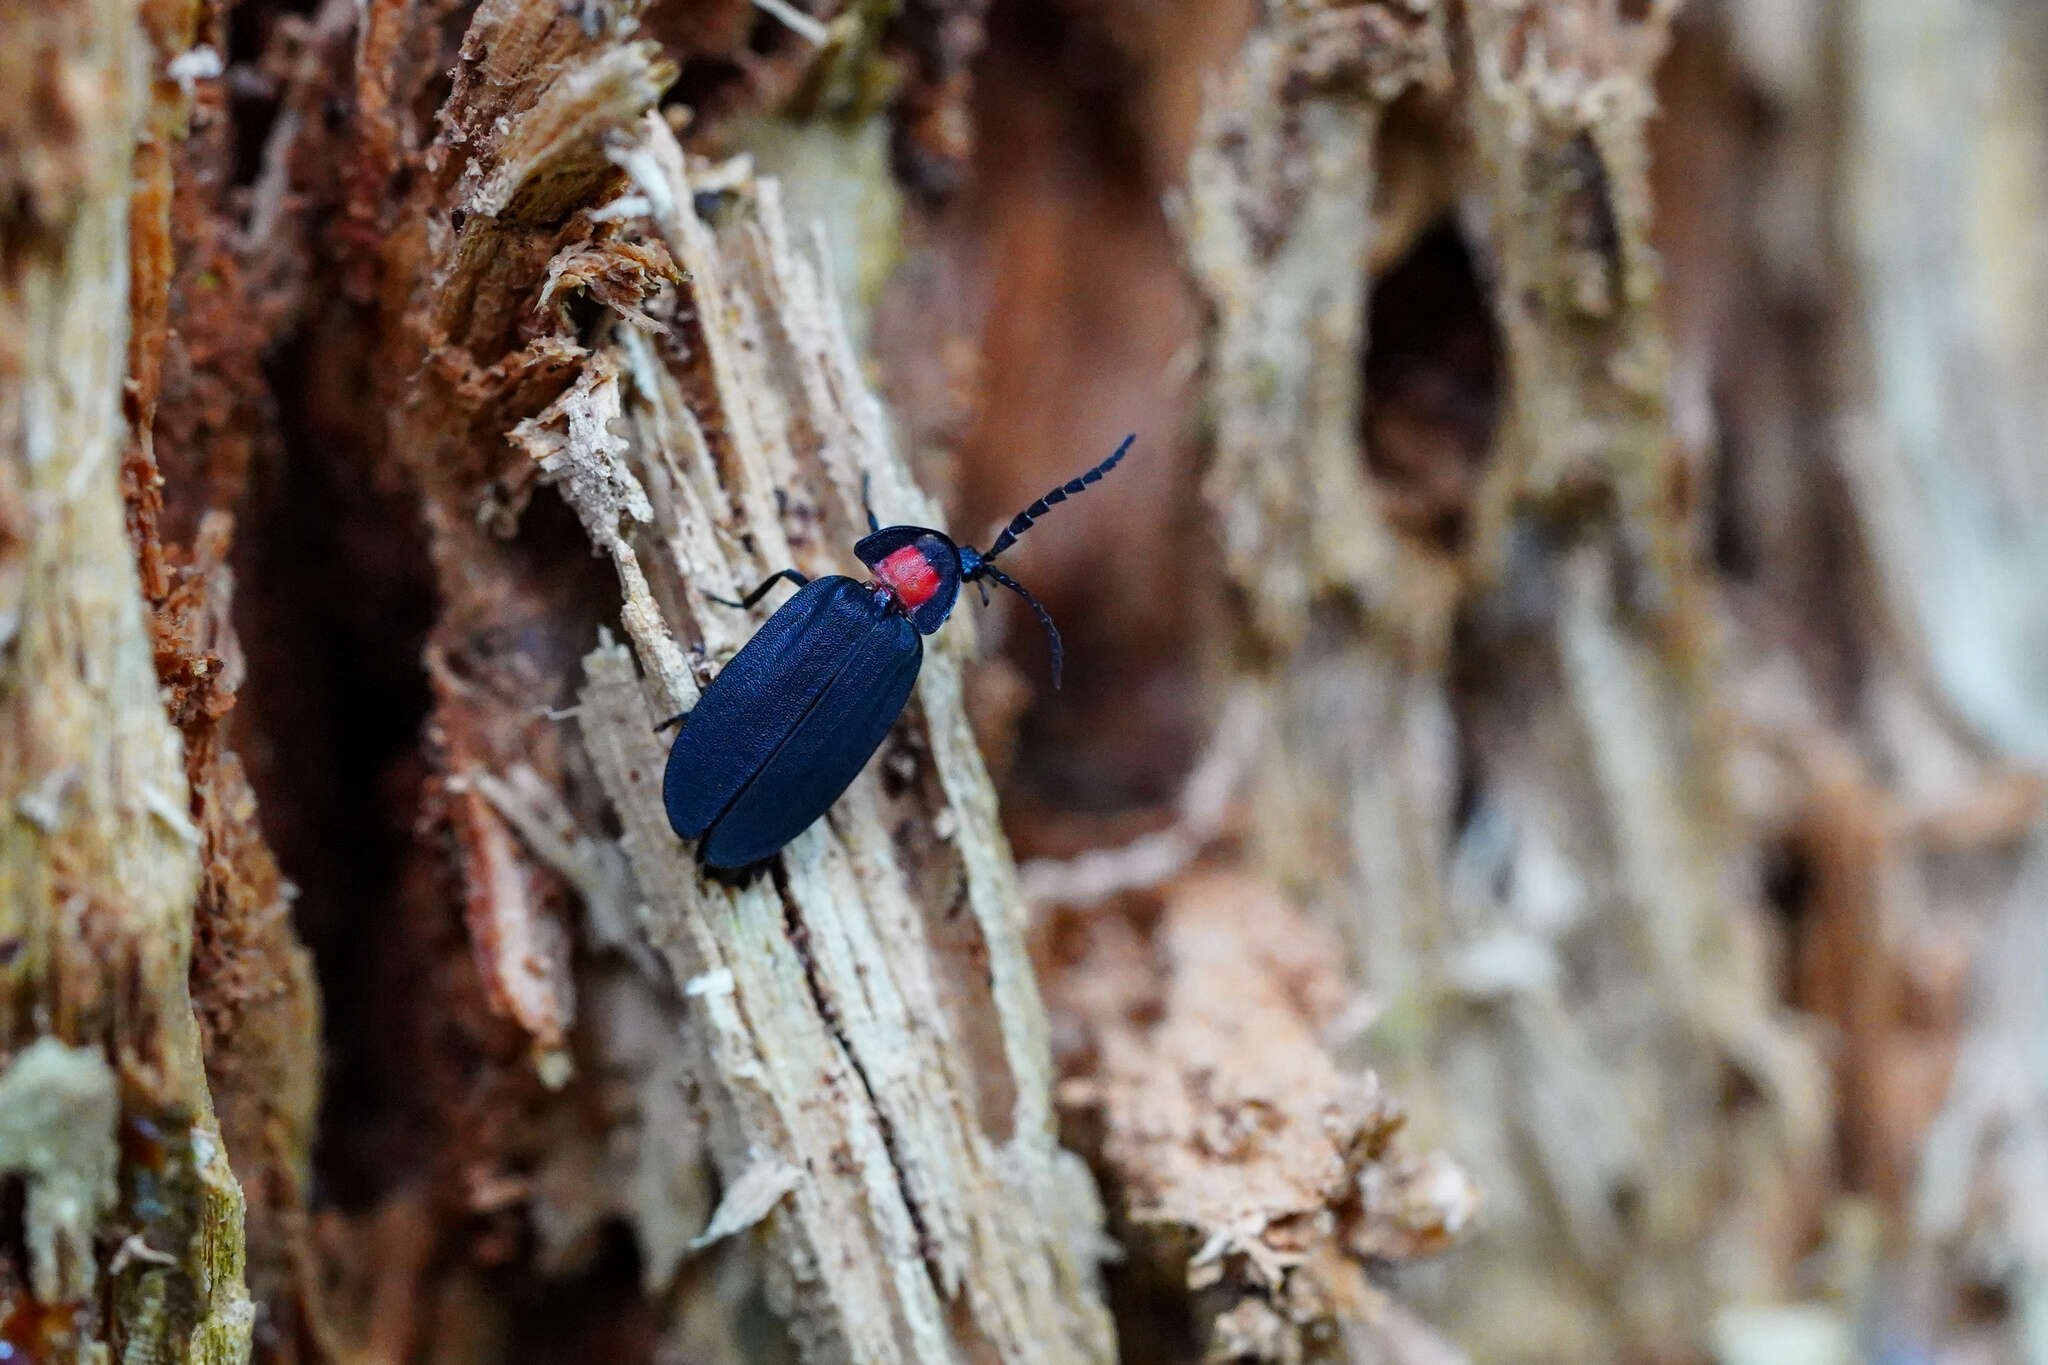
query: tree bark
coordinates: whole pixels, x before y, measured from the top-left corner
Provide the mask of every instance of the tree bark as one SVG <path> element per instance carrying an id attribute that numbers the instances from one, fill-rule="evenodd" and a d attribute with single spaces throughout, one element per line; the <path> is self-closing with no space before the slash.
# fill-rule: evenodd
<path id="1" fill-rule="evenodd" d="M 193 820 L 178 738 L 163 708 L 122 494 L 129 285 L 128 217 L 135 144 L 144 112 L 144 40 L 133 6 L 90 3 L 8 13 L 0 38 L 10 54 L 4 240 L 0 245 L 0 506 L 5 509 L 4 676 L 0 688 L 7 733 L 0 760 L 7 823 L 0 837 L 0 1171 L 22 1183 L 21 1257 L 0 1269 L 0 1304 L 12 1353 L 85 1359 L 96 1341 L 137 1357 L 233 1362 L 247 1358 L 254 1311 L 243 1277 L 243 1195 L 224 1157 L 187 984 L 203 835 Z"/>
<path id="2" fill-rule="evenodd" d="M 1249 783 L 1253 861 L 1342 934 L 1399 1047 L 1378 1053 L 1427 1134 L 1470 1161 L 1489 1202 L 1489 1233 L 1443 1287 L 1442 1310 L 1483 1358 L 1608 1358 L 1634 1348 L 1682 1354 L 1724 1286 L 1698 1248 L 1720 1236 L 1724 1068 L 1739 1067 L 1766 1099 L 1734 1124 L 1759 1129 L 1769 1161 L 1751 1160 L 1738 1178 L 1782 1192 L 1815 1175 L 1826 1135 L 1817 1058 L 1776 1012 L 1754 930 L 1746 933 L 1724 777 L 1726 741 L 1710 710 L 1712 663 L 1682 463 L 1665 405 L 1669 366 L 1651 252 L 1645 121 L 1669 19 L 1480 5 L 1410 11 L 1275 7 L 1251 33 L 1240 69 L 1209 108 L 1189 176 L 1188 254 L 1213 308 L 1209 355 L 1216 440 L 1205 489 L 1226 539 L 1242 641 L 1223 664 L 1258 687 L 1275 722 Z M 1439 250 L 1403 206 L 1461 204 L 1469 250 L 1487 261 L 1480 330 L 1509 380 L 1494 411 L 1461 420 L 1357 357 L 1413 343 L 1370 335 L 1362 261 Z M 1455 162 L 1399 161 L 1384 151 L 1418 135 L 1385 125 L 1390 103 L 1433 100 L 1470 138 Z M 1531 1340 L 1531 1297 L 1545 1303 L 1543 1340 Z"/>
<path id="3" fill-rule="evenodd" d="M 726 1235 L 773 1211 L 771 1290 L 808 1360 L 1109 1360 L 1112 1338 L 1096 1282 L 1100 1214 L 1085 1169 L 1054 1141 L 1045 1019 L 1021 934 L 1024 914 L 989 784 L 962 709 L 960 669 L 973 637 L 962 629 L 935 639 L 921 674 L 913 721 L 829 818 L 791 846 L 774 878 L 737 893 L 710 885 L 666 830 L 658 792 L 665 744 L 650 732 L 657 717 L 691 707 L 699 682 L 655 600 L 685 601 L 711 653 L 738 647 L 749 625 L 701 597 L 714 582 L 735 593 L 776 564 L 824 569 L 799 547 L 856 537 L 864 488 L 897 519 L 933 525 L 938 510 L 915 494 L 892 450 L 818 260 L 793 244 L 774 181 L 728 183 L 733 202 L 718 233 L 695 217 L 691 176 L 667 127 L 654 119 L 619 157 L 687 278 L 694 404 L 647 336 L 621 333 L 525 439 L 621 574 L 624 626 L 653 682 L 654 707 L 619 649 L 588 655 L 577 725 L 620 822 L 640 894 L 643 932 L 688 1003 L 677 1020 L 712 1095 L 711 1146 L 728 1186 L 711 1231 Z M 713 489 L 757 512 L 750 557 L 728 558 L 706 534 L 699 490 Z M 623 440 L 609 419 L 631 386 Z"/>
<path id="4" fill-rule="evenodd" d="M 2043 791 L 2041 371 L 2042 21 L 2023 0 L 1281 0 L 1187 4 L 554 0 L 64 0 L 0 16 L 0 1347 L 29 1360 L 1173 1361 L 1772 1360 L 1775 1349 L 2017 1357 L 2040 1331 Z M 707 881 L 659 813 L 660 736 L 769 612 L 718 603 L 777 569 L 841 570 L 864 511 L 976 535 L 1137 428 L 1135 454 L 1017 551 L 1068 638 L 1067 691 L 1051 695 L 1030 621 L 962 604 L 871 770 L 758 881 Z"/>

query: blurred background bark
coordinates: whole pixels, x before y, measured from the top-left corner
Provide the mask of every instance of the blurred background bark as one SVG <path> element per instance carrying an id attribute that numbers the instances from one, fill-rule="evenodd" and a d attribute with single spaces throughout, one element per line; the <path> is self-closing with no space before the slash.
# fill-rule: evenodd
<path id="1" fill-rule="evenodd" d="M 59 0 L 0 13 L 0 1359 L 354 1361 L 2048 1361 L 2048 459 L 2048 15 L 2029 0 L 856 0 Z M 760 619 L 706 603 L 778 566 L 843 572 L 866 477 L 885 520 L 940 519 L 969 542 L 1137 430 L 1133 459 L 1031 532 L 1016 567 L 1063 626 L 1067 688 L 1054 694 L 1029 615 L 963 606 L 874 770 L 755 887 L 707 886 L 654 813 L 655 720 L 683 706 Z"/>

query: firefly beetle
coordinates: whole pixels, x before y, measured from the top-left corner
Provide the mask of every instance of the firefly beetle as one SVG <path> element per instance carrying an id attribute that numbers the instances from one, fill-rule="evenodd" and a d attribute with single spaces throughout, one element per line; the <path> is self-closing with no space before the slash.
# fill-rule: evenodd
<path id="1" fill-rule="evenodd" d="M 738 602 L 714 598 L 734 608 L 751 607 L 778 582 L 787 580 L 799 588 L 728 663 L 681 721 L 666 764 L 662 793 L 669 822 L 679 838 L 699 840 L 699 859 L 710 869 L 743 869 L 766 861 L 826 812 L 865 766 L 906 704 L 922 662 L 922 636 L 935 632 L 951 613 L 963 584 L 977 584 L 986 605 L 989 581 L 1020 595 L 1051 638 L 1053 684 L 1057 687 L 1064 657 L 1057 629 L 1041 603 L 993 564 L 1037 518 L 1113 470 L 1136 438 L 1130 435 L 1103 462 L 1052 490 L 1014 517 L 985 554 L 930 528 L 906 525 L 883 527 L 869 508 L 869 532 L 853 549 L 875 577 L 864 582 L 837 574 L 809 580 L 792 568 L 776 572 Z"/>

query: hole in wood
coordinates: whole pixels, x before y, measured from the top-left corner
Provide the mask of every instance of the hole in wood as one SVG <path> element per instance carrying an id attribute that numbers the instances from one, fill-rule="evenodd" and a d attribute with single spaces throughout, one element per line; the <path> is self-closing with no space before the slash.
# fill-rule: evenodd
<path id="1" fill-rule="evenodd" d="M 1398 528 L 1447 552 L 1457 552 L 1465 542 L 1472 493 L 1490 452 L 1498 404 L 1500 344 L 1471 253 L 1457 227 L 1446 218 L 1421 236 L 1412 250 L 1377 281 L 1370 295 L 1365 370 L 1364 448 L 1367 466 L 1381 487 L 1392 520 Z"/>

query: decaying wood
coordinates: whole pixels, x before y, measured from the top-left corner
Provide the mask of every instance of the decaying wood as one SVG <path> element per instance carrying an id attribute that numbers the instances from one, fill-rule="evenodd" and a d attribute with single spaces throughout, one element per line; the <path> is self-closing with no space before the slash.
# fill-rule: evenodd
<path id="1" fill-rule="evenodd" d="M 682 152 L 658 121 L 619 156 L 686 277 L 684 366 L 643 335 L 617 330 L 609 363 L 546 415 L 564 434 L 547 448 L 550 473 L 621 573 L 625 623 L 654 698 L 616 647 L 589 656 L 578 727 L 611 799 L 645 904 L 641 927 L 686 996 L 690 1051 L 710 1098 L 711 1144 L 729 1186 L 719 1225 L 768 1211 L 772 1288 L 809 1358 L 825 1360 L 1105 1360 L 1112 1346 L 1095 1279 L 1100 1216 L 1084 1169 L 1054 1143 L 1045 1021 L 1022 942 L 1022 909 L 991 794 L 960 703 L 960 667 L 972 637 L 960 624 L 932 640 L 909 722 L 828 819 L 790 845 L 774 878 L 736 892 L 707 883 L 666 829 L 658 794 L 663 751 L 652 721 L 691 704 L 700 681 L 655 602 L 677 602 L 715 657 L 742 644 L 751 623 L 705 600 L 785 563 L 822 573 L 858 527 L 863 475 L 890 518 L 930 523 L 936 511 L 908 485 L 814 257 L 791 241 L 773 181 L 736 182 L 717 231 L 697 217 Z"/>
<path id="2" fill-rule="evenodd" d="M 164 712 L 121 491 L 128 325 L 128 210 L 134 141 L 141 125 L 144 51 L 133 6 L 83 2 L 9 14 L 0 26 L 10 79 L 34 77 L 47 99 L 8 102 L 8 168 L 0 259 L 0 481 L 6 658 L 0 684 L 0 791 L 7 801 L 0 841 L 0 1059 L 11 1119 L 0 1168 L 27 1179 L 27 1265 L 0 1268 L 0 1299 L 18 1351 L 84 1359 L 108 1342 L 132 1357 L 245 1360 L 255 1314 L 242 1279 L 242 1199 L 218 1141 L 187 982 L 202 837 L 192 818 L 179 741 Z"/>
<path id="3" fill-rule="evenodd" d="M 1254 859 L 1340 933 L 1382 1014 L 1367 1043 L 1403 1039 L 1384 1067 L 1423 1136 L 1468 1160 L 1487 1200 L 1489 1227 L 1435 1305 L 1484 1358 L 1596 1358 L 1625 1348 L 1680 1352 L 1727 1290 L 1699 1250 L 1731 1209 L 1789 1196 L 1826 1150 L 1817 1060 L 1777 1014 L 1744 897 L 1725 793 L 1726 742 L 1706 705 L 1712 660 L 1686 523 L 1685 471 L 1668 432 L 1666 355 L 1647 231 L 1646 76 L 1662 50 L 1669 13 L 1484 4 L 1272 8 L 1250 38 L 1239 74 L 1216 95 L 1189 175 L 1188 255 L 1213 312 L 1208 354 L 1217 436 L 1207 486 L 1241 597 L 1243 649 L 1228 662 L 1264 688 L 1276 730 L 1250 785 Z M 1356 354 L 1371 347 L 1358 268 L 1371 250 L 1380 111 L 1406 86 L 1444 80 L 1443 50 L 1463 53 L 1455 101 L 1469 140 L 1461 157 L 1427 167 L 1454 191 L 1388 189 L 1395 205 L 1446 198 L 1464 206 L 1452 225 L 1479 259 L 1509 387 L 1465 448 L 1371 449 L 1415 430 L 1371 411 Z M 1467 462 L 1471 505 L 1427 536 L 1404 524 L 1389 474 L 1431 459 Z M 1754 1112 L 1719 1116 L 1727 1069 L 1736 1069 L 1766 1098 Z M 1744 1149 L 1747 1194 L 1729 1197 L 1716 1153 Z M 1394 73 L 1384 84 L 1329 79 L 1331 32 L 1348 37 L 1339 73 Z M 1605 1302 L 1603 1283 L 1658 1286 Z"/>
<path id="4" fill-rule="evenodd" d="M 273 1360 L 295 1359 L 307 1310 L 318 1311 L 305 1226 L 322 1070 L 314 967 L 292 924 L 292 890 L 259 823 L 256 795 L 234 743 L 235 708 L 247 678 L 247 663 L 234 620 L 233 540 L 254 460 L 276 444 L 261 365 L 304 281 L 297 268 L 286 281 L 263 280 L 260 258 L 301 259 L 292 237 L 245 235 L 225 189 L 235 150 L 222 75 L 223 7 L 184 0 L 153 0 L 141 13 L 151 66 L 145 131 L 137 146 L 129 230 L 132 328 L 124 399 L 131 427 L 122 463 L 122 487 L 166 708 L 180 733 L 201 849 L 190 985 L 220 1135 L 247 1202 L 248 1285 L 266 1318 L 266 1347 Z"/>
<path id="5" fill-rule="evenodd" d="M 1256 4 L 553 0 L 60 0 L 0 16 L 0 1345 L 27 1359 L 262 1359 L 1105 1360 L 1117 1349 L 1097 1267 L 1108 1251 L 1125 1358 L 1404 1361 L 1483 1359 L 1776 1359 L 1790 1341 L 1901 1354 L 2015 1355 L 2048 1301 L 2042 1062 L 2042 548 L 2044 21 L 2032 0 L 1277 0 Z M 1097 676 L 1028 720 L 1091 803 L 1160 800 L 1215 700 L 1218 740 L 1175 806 L 1086 814 L 1020 776 L 1015 829 L 1042 856 L 1020 881 L 1044 911 L 1034 938 L 961 703 L 972 611 L 932 641 L 918 699 L 848 798 L 751 886 L 708 883 L 660 816 L 658 720 L 684 707 L 762 618 L 714 603 L 781 567 L 841 571 L 867 480 L 885 518 L 937 521 L 898 455 L 914 453 L 980 513 L 1044 485 L 1022 454 L 1113 418 L 1148 458 L 1031 545 Z M 339 994 L 330 1092 L 288 867 Z M 337 704 L 330 630 L 371 653 L 399 697 Z M 914 438 L 896 438 L 862 368 L 869 317 L 891 335 L 874 357 Z M 997 668 L 980 721 L 1008 745 L 1026 687 Z M 1187 149 L 1199 68 L 1248 23 Z M 394 751 L 329 772 L 372 710 Z M 1179 455 L 1166 417 L 1187 378 L 1206 420 Z M 1485 1232 L 1437 1272 L 1410 1268 L 1472 1220 Z M 1173 364 L 1191 281 L 1208 331 Z M 308 1175 L 322 1098 L 324 1199 Z"/>
<path id="6" fill-rule="evenodd" d="M 2037 132 L 2048 98 L 2026 74 L 2048 54 L 2048 27 L 2032 6 L 1935 4 L 1893 11 L 1865 1 L 1845 6 L 1839 40 L 1855 79 L 1841 99 L 1839 269 L 1858 306 L 1839 338 L 1851 377 L 1834 449 L 1880 594 L 1870 633 L 1878 660 L 1864 727 L 1896 801 L 1913 811 L 1948 810 L 1933 828 L 1888 830 L 1880 910 L 1897 999 L 1875 1022 L 1887 1049 L 1858 1075 L 1859 1089 L 1884 1110 L 1858 1143 L 1882 1177 L 1913 1173 L 1910 1224 L 1921 1243 L 1913 1287 L 1938 1304 L 1969 1297 L 1993 1282 L 2032 1324 L 2048 1294 L 2048 1243 L 2033 1212 L 2048 1191 L 2048 1164 L 2042 1161 L 2048 1066 L 2028 1040 L 2044 1036 L 2040 957 L 2048 835 L 2031 797 L 2012 806 L 1986 797 L 2039 783 L 2048 749 L 2048 694 L 2039 663 L 2048 607 L 2039 566 L 2048 547 L 2048 500 L 2040 438 L 2048 354 L 2037 208 L 2048 189 L 2048 151 Z M 1886 1331 L 1919 1341 L 1937 1334 L 1881 1302 L 1870 1313 Z M 2039 1350 L 2039 1326 L 2020 1327 L 2026 1347 Z M 1972 158 L 1947 155 L 1962 144 L 1981 149 Z M 1930 1100 L 1942 1109 L 1923 1129 Z"/>
<path id="7" fill-rule="evenodd" d="M 1116 1192 L 1118 1239 L 1162 1281 L 1193 1291 L 1204 1358 L 1219 1361 L 1352 1360 L 1390 1308 L 1366 1268 L 1432 1256 L 1472 1224 L 1478 1197 L 1467 1176 L 1440 1153 L 1411 1154 L 1397 1138 L 1403 1117 L 1370 1072 L 1348 1073 L 1331 1059 L 1325 1041 L 1350 1004 L 1335 942 L 1274 893 L 1243 877 L 1211 872 L 1176 883 L 1135 914 L 1089 911 L 1053 921 L 1048 952 L 1065 1045 L 1061 1097 Z"/>
<path id="8" fill-rule="evenodd" d="M 937 519 L 903 474 L 806 230 L 801 247 L 783 217 L 777 185 L 735 168 L 690 171 L 667 124 L 648 112 L 669 74 L 652 48 L 569 12 L 494 0 L 478 10 L 412 201 L 396 217 L 383 257 L 392 450 L 419 493 L 443 606 L 428 647 L 435 767 L 425 818 L 448 836 L 482 1002 L 526 1037 L 528 1065 L 500 1052 L 486 1063 L 508 1124 L 457 1111 L 472 1211 L 525 1201 L 566 1251 L 597 1218 L 622 1215 L 640 1231 L 650 1285 L 662 1288 L 684 1255 L 761 1226 L 769 1293 L 806 1360 L 1106 1360 L 1113 1347 L 1095 1273 L 1101 1218 L 1084 1168 L 1055 1144 L 1045 1023 L 1023 946 L 1014 874 L 959 700 L 959 666 L 973 634 L 962 622 L 930 646 L 913 719 L 830 819 L 792 845 L 775 876 L 738 891 L 707 883 L 661 815 L 659 718 L 688 706 L 714 658 L 728 657 L 755 627 L 753 616 L 707 602 L 786 564 L 824 573 L 858 532 L 864 475 L 892 519 Z M 612 1143 L 645 1178 L 607 1185 L 614 1158 L 556 1150 L 546 1180 L 517 1173 L 555 1107 L 621 1082 L 641 1097 Z M 563 570 L 560 536 L 536 550 L 536 520 L 559 499 L 619 585 Z M 651 688 L 617 645 L 588 655 L 570 727 L 567 665 L 614 620 L 623 626 Z M 690 1183 L 704 1143 L 725 1185 L 715 1214 Z M 688 1093 L 687 1132 L 662 1132 L 678 1094 Z M 570 950 L 580 932 L 592 963 L 579 973 Z M 616 819 L 620 844 L 595 832 Z"/>
<path id="9" fill-rule="evenodd" d="M 1867 365 L 1841 454 L 1855 504 L 1874 546 L 1894 626 L 1971 730 L 2002 750 L 2034 761 L 2048 754 L 2048 715 L 2039 681 L 2039 641 L 2048 626 L 2048 603 L 2038 571 L 2048 510 L 2037 436 L 2043 416 L 2044 337 L 2038 308 L 2045 289 L 2031 227 L 2048 168 L 2048 154 L 2026 129 L 2043 104 L 2023 73 L 2048 40 L 2036 15 L 2019 6 L 1978 12 L 1945 3 L 1893 14 L 1870 2 L 1849 5 L 1842 36 L 1861 77 L 1846 102 L 1840 191 L 1844 196 L 1844 249 L 1859 281 L 1878 282 L 1851 350 Z M 1959 138 L 1989 149 L 1980 159 L 1947 155 Z M 1936 215 L 1911 212 L 1911 205 L 1940 206 Z"/>
<path id="10" fill-rule="evenodd" d="M 1391 590 L 1415 599 L 1383 606 L 1398 621 L 1442 622 L 1451 585 L 1447 573 L 1401 561 L 1402 547 L 1386 531 L 1357 449 L 1367 279 L 1362 268 L 1374 248 L 1375 142 L 1388 104 L 1411 90 L 1440 88 L 1450 77 L 1445 20 L 1438 6 L 1280 5 L 1247 37 L 1231 71 L 1214 82 L 1188 179 L 1185 247 L 1214 315 L 1204 361 L 1215 434 L 1203 491 L 1215 517 L 1231 580 L 1250 596 L 1248 619 L 1283 647 L 1301 640 L 1314 601 L 1340 585 L 1372 600 Z"/>

